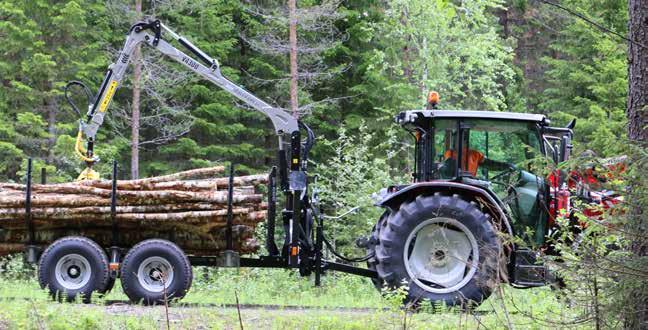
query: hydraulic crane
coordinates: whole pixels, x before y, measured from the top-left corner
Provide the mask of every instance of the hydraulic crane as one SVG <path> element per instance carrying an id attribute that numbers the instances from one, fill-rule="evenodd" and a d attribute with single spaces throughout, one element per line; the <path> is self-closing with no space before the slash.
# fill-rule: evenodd
<path id="1" fill-rule="evenodd" d="M 114 63 L 110 65 L 96 95 L 91 97 L 88 89 L 82 82 L 72 81 L 66 87 L 66 97 L 74 109 L 79 112 L 68 95 L 68 89 L 73 85 L 79 85 L 84 88 L 89 100 L 87 116 L 80 119 L 80 126 L 75 147 L 76 154 L 89 166 L 78 179 L 95 179 L 99 176 L 92 170 L 92 166 L 99 160 L 94 151 L 97 132 L 103 123 L 111 101 L 121 84 L 133 53 L 138 45 L 145 44 L 180 63 L 186 67 L 268 117 L 271 121 L 278 139 L 278 170 L 280 186 L 285 196 L 286 204 L 282 213 L 284 223 L 288 231 L 286 242 L 284 249 L 289 257 L 289 264 L 294 267 L 300 263 L 300 251 L 303 247 L 298 242 L 308 240 L 307 210 L 309 206 L 306 169 L 309 152 L 313 145 L 315 138 L 313 132 L 304 124 L 282 109 L 270 105 L 226 78 L 222 75 L 219 62 L 208 55 L 185 38 L 179 35 L 157 19 L 135 23 L 130 29 L 123 47 Z M 168 36 L 193 55 L 193 57 L 175 47 L 163 38 Z M 272 254 L 278 254 L 275 246 L 270 248 Z M 305 141 L 302 141 L 301 130 L 306 132 Z M 86 147 L 81 146 L 85 137 Z"/>

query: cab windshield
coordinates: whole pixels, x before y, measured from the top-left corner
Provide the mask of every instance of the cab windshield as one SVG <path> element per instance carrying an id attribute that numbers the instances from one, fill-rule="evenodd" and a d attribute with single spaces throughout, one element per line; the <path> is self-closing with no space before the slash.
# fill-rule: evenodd
<path id="1" fill-rule="evenodd" d="M 469 176 L 486 181 L 491 181 L 501 173 L 515 167 L 524 168 L 526 163 L 531 159 L 538 156 L 540 152 L 540 140 L 535 124 L 517 121 L 485 120 L 481 119 L 467 120 L 461 121 L 461 136 L 457 137 L 458 122 L 454 120 L 437 120 L 433 123 L 434 129 L 434 143 L 433 147 L 435 174 L 436 179 L 450 179 L 460 176 Z"/>

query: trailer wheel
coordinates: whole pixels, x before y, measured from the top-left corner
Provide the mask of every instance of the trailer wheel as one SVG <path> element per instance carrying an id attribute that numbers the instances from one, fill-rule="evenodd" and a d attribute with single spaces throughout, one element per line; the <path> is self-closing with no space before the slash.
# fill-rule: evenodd
<path id="1" fill-rule="evenodd" d="M 449 306 L 459 305 L 467 307 L 480 303 L 487 298 L 499 281 L 497 273 L 501 248 L 496 231 L 490 221 L 489 215 L 485 214 L 474 204 L 462 200 L 458 195 L 446 196 L 436 194 L 432 196 L 419 196 L 413 201 L 404 204 L 386 220 L 386 225 L 379 231 L 380 239 L 376 248 L 377 270 L 381 278 L 392 288 L 401 286 L 405 281 L 409 287 L 406 303 L 416 303 L 423 300 L 429 300 L 435 303 L 444 303 Z"/>
<path id="2" fill-rule="evenodd" d="M 109 276 L 109 279 L 105 289 L 101 292 L 99 293 L 105 294 L 110 293 L 114 287 L 114 286 L 116 282 L 116 278 L 114 278 L 111 276 Z"/>
<path id="3" fill-rule="evenodd" d="M 90 303 L 92 292 L 96 291 L 102 294 L 106 290 L 109 280 L 108 259 L 103 249 L 89 238 L 72 236 L 62 238 L 54 242 L 45 250 L 40 259 L 38 274 L 40 286 L 48 289 L 53 298 L 60 301 L 64 299 L 69 302 L 74 301 L 77 296 L 81 296 L 83 302 Z"/>
<path id="4" fill-rule="evenodd" d="M 148 305 L 162 304 L 166 301 L 178 300 L 183 298 L 191 287 L 192 279 L 192 270 L 189 260 L 182 250 L 174 243 L 159 239 L 150 239 L 135 245 L 126 255 L 121 266 L 121 278 L 122 288 L 131 301 Z"/>

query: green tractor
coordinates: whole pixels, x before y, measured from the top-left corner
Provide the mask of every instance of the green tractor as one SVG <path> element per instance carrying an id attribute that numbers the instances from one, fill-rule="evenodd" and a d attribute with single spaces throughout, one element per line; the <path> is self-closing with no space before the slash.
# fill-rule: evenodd
<path id="1" fill-rule="evenodd" d="M 545 238 L 560 207 L 565 209 L 566 189 L 555 180 L 550 180 L 538 170 L 534 174 L 532 163 L 544 158 L 557 163 L 568 159 L 571 147 L 573 122 L 565 128 L 549 127 L 549 121 L 544 115 L 500 112 L 437 110 L 434 102 L 427 110 L 402 111 L 394 119 L 413 135 L 415 142 L 413 183 L 389 187 L 382 191 L 378 205 L 386 209 L 365 245 L 374 256 L 368 263 L 369 268 L 377 271 L 376 285 L 392 287 L 408 286 L 408 302 L 425 300 L 452 305 L 478 304 L 488 297 L 495 286 L 504 280 L 516 287 L 532 287 L 546 285 L 549 275 L 544 266 L 536 262 L 536 256 L 540 248 L 546 245 Z M 514 243 L 513 237 L 521 238 L 525 244 Z"/>

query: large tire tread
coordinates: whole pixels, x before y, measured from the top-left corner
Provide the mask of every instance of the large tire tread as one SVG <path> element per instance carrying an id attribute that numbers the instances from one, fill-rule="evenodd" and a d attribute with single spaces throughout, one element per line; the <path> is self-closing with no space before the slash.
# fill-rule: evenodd
<path id="1" fill-rule="evenodd" d="M 80 236 L 68 236 L 60 239 L 51 244 L 43 253 L 39 259 L 38 268 L 38 278 L 41 288 L 48 289 L 53 299 L 58 300 L 64 300 L 68 302 L 72 302 L 80 295 L 83 302 L 90 303 L 92 293 L 95 292 L 102 294 L 106 292 L 109 284 L 110 278 L 108 259 L 104 250 L 96 243 L 88 238 Z M 66 291 L 56 283 L 54 278 L 52 278 L 52 273 L 59 259 L 56 256 L 65 252 L 65 250 L 72 250 L 83 255 L 90 262 L 93 273 L 90 281 L 85 287 L 78 290 Z"/>
<path id="2" fill-rule="evenodd" d="M 430 196 L 417 196 L 414 200 L 402 204 L 397 211 L 392 213 L 384 220 L 387 224 L 379 230 L 373 230 L 378 237 L 378 242 L 375 246 L 375 261 L 374 266 L 380 277 L 386 285 L 393 288 L 401 286 L 403 280 L 409 281 L 409 290 L 408 301 L 413 301 L 421 299 L 428 299 L 434 302 L 442 302 L 449 306 L 456 305 L 479 304 L 491 294 L 493 287 L 499 283 L 497 273 L 501 246 L 496 231 L 492 225 L 490 216 L 482 212 L 476 204 L 464 200 L 458 195 L 446 196 L 438 193 Z M 414 228 L 421 222 L 434 217 L 444 217 L 456 219 L 464 225 L 471 231 L 478 243 L 479 249 L 479 267 L 473 279 L 457 291 L 443 294 L 426 291 L 410 280 L 405 267 L 403 257 L 404 246 L 407 237 Z"/>
<path id="3" fill-rule="evenodd" d="M 139 243 L 131 248 L 124 259 L 121 266 L 121 275 L 122 289 L 133 303 L 141 303 L 148 305 L 163 304 L 166 300 L 167 302 L 182 299 L 190 289 L 193 277 L 192 269 L 189 261 L 183 250 L 172 242 L 160 239 L 150 239 Z M 139 284 L 136 273 L 140 263 L 150 256 L 159 256 L 155 253 L 169 253 L 169 261 L 174 268 L 174 272 L 177 272 L 167 292 L 167 297 L 164 297 L 164 293 L 155 293 L 148 291 Z"/>

